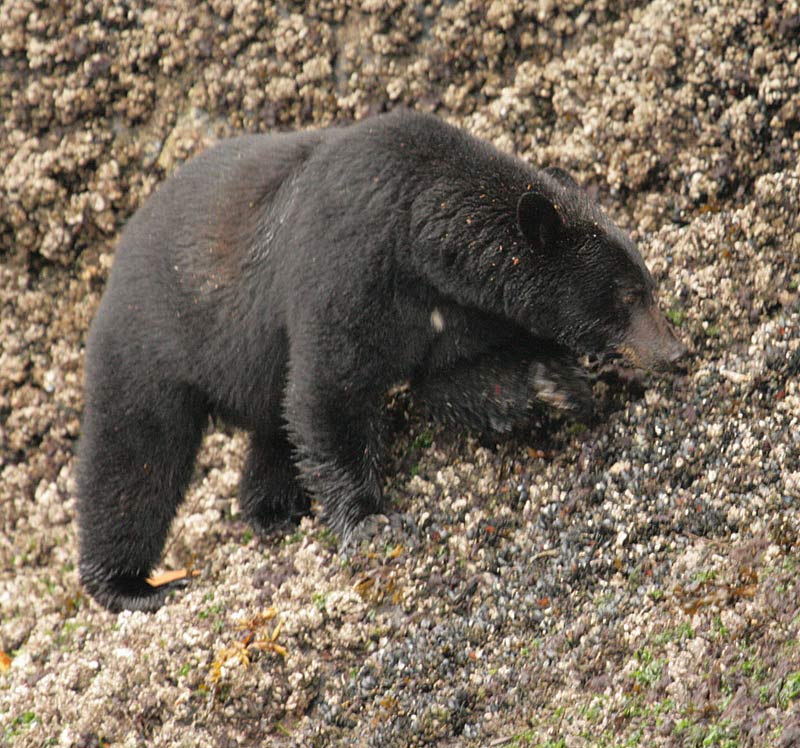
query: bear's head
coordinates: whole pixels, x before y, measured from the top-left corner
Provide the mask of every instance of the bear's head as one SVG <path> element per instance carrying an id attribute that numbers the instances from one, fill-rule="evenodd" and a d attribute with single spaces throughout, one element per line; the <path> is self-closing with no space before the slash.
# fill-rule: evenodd
<path id="1" fill-rule="evenodd" d="M 685 356 L 687 348 L 677 339 L 654 298 L 655 283 L 634 243 L 600 209 L 566 173 L 557 168 L 537 174 L 537 179 L 519 199 L 517 206 L 517 226 L 536 259 L 536 294 L 527 300 L 534 331 L 540 324 L 543 336 L 554 336 L 558 342 L 578 354 L 619 351 L 634 365 L 656 369 L 669 367 Z"/>

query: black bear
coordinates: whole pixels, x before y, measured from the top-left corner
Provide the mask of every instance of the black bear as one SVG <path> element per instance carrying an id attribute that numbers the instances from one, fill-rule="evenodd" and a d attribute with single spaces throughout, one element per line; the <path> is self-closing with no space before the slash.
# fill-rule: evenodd
<path id="1" fill-rule="evenodd" d="M 576 363 L 580 355 L 617 349 L 646 367 L 670 364 L 685 352 L 654 303 L 654 282 L 635 246 L 561 169 L 539 171 L 430 115 L 398 111 L 349 126 L 306 133 L 244 136 L 225 141 L 183 166 L 140 208 L 123 232 L 107 287 L 89 335 L 86 362 L 86 393 L 78 471 L 81 579 L 89 592 L 107 608 L 153 610 L 162 604 L 168 588 L 151 586 L 145 579 L 160 558 L 168 529 L 183 495 L 209 413 L 249 431 L 252 437 L 239 491 L 242 513 L 259 529 L 308 513 L 311 496 L 321 501 L 327 521 L 345 539 L 381 506 L 382 407 L 389 387 L 406 380 L 438 411 L 477 429 L 507 430 L 525 416 L 534 400 L 580 413 L 588 408 L 591 393 Z"/>

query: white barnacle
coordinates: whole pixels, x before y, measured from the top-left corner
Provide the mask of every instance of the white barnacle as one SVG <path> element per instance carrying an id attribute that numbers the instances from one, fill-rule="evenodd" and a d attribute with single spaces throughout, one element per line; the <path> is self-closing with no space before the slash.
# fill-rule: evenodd
<path id="1" fill-rule="evenodd" d="M 430 319 L 431 326 L 435 333 L 439 334 L 444 330 L 445 324 L 444 318 L 441 312 L 438 308 L 434 308 L 431 313 Z"/>
<path id="2" fill-rule="evenodd" d="M 557 383 L 546 376 L 546 370 L 543 365 L 538 364 L 535 370 L 533 381 L 537 399 L 557 409 L 567 409 L 569 405 L 568 399 L 564 392 L 559 389 Z"/>

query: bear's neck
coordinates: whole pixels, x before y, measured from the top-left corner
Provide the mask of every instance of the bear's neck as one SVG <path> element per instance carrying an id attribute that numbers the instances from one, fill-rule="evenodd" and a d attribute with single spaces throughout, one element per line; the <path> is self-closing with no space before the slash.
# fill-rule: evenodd
<path id="1" fill-rule="evenodd" d="M 520 234 L 516 222 L 516 193 L 495 194 L 485 191 L 466 197 L 463 192 L 449 194 L 440 187 L 418 195 L 411 206 L 406 265 L 444 296 L 462 305 L 507 318 L 535 332 L 541 321 L 536 318 L 537 300 L 545 294 L 547 285 L 545 269 Z"/>

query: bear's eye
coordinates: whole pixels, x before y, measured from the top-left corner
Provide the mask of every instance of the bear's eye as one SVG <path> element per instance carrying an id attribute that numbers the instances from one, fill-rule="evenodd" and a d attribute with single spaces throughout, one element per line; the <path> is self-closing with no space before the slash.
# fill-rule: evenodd
<path id="1" fill-rule="evenodd" d="M 619 292 L 619 299 L 624 306 L 635 306 L 644 303 L 645 297 L 644 291 L 632 289 L 621 289 Z"/>

